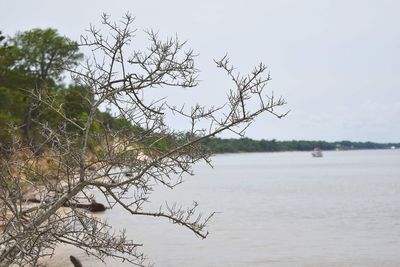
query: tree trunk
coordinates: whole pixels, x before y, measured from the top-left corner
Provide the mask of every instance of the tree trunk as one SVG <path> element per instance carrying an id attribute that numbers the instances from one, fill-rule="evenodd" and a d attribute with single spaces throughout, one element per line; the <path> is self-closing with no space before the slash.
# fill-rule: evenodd
<path id="1" fill-rule="evenodd" d="M 30 147 L 31 147 L 32 143 L 31 135 L 30 132 L 32 121 L 32 115 L 34 108 L 34 104 L 31 98 L 30 101 L 28 109 L 24 117 L 23 133 L 23 137 L 24 145 Z"/>

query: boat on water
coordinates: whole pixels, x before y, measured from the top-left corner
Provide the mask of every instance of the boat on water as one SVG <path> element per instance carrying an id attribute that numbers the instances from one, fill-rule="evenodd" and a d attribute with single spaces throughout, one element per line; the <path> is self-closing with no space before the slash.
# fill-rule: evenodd
<path id="1" fill-rule="evenodd" d="M 322 157 L 323 155 L 321 149 L 318 147 L 317 147 L 313 149 L 312 154 L 313 157 Z"/>

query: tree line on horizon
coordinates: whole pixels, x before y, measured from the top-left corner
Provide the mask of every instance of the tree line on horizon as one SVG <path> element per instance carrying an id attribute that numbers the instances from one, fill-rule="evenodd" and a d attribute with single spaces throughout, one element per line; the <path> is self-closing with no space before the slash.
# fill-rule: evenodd
<path id="1" fill-rule="evenodd" d="M 224 139 L 215 137 L 203 141 L 204 145 L 210 149 L 214 153 L 226 153 L 249 152 L 271 152 L 294 151 L 310 151 L 317 147 L 323 150 L 336 150 L 371 149 L 385 149 L 393 147 L 400 147 L 400 143 L 385 143 L 363 142 L 341 141 L 336 142 L 318 141 L 295 140 L 289 141 L 278 141 L 274 139 L 270 140 L 254 140 L 249 138 L 233 139 Z"/>

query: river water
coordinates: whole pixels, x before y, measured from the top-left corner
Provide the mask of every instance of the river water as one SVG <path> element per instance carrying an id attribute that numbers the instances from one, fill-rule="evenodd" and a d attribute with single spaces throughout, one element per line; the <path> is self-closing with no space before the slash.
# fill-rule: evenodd
<path id="1" fill-rule="evenodd" d="M 160 219 L 131 217 L 119 209 L 108 210 L 101 216 L 108 220 L 115 228 L 126 228 L 129 236 L 139 243 L 143 243 L 143 251 L 155 266 L 190 266 L 195 267 L 222 266 L 305 266 L 309 267 L 330 266 L 364 267 L 369 266 L 400 266 L 400 150 L 369 150 L 365 151 L 339 151 L 325 152 L 323 158 L 314 158 L 307 152 L 259 153 L 218 155 L 213 158 L 214 169 L 202 164 L 196 166 L 196 176 L 188 177 L 184 183 L 173 190 L 155 190 L 152 206 L 167 200 L 189 205 L 195 200 L 200 203 L 200 207 L 205 213 L 214 211 L 218 212 L 209 225 L 210 236 L 204 240 L 197 238 L 188 230 Z M 104 266 L 72 249 L 58 249 L 57 256 L 49 261 L 49 266 L 69 266 L 67 255 L 72 254 L 81 258 L 84 266 Z M 129 266 L 125 264 L 109 261 L 106 266 Z"/>

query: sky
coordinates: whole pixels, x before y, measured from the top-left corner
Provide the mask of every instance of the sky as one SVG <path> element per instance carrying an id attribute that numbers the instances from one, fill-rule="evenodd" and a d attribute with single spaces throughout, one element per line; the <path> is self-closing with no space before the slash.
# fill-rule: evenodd
<path id="1" fill-rule="evenodd" d="M 187 40 L 189 45 L 198 54 L 196 66 L 200 71 L 201 84 L 196 88 L 157 92 L 168 95 L 176 103 L 211 105 L 224 102 L 227 92 L 232 86 L 230 80 L 216 67 L 212 59 L 220 59 L 227 53 L 233 65 L 242 73 L 249 73 L 255 65 L 262 61 L 267 65 L 272 78 L 266 89 L 268 93 L 274 92 L 274 96 L 282 96 L 288 103 L 281 111 L 291 111 L 284 119 L 277 119 L 267 115 L 260 116 L 246 132 L 246 136 L 256 139 L 301 140 L 400 142 L 400 8 L 400 0 L 334 0 L 249 0 L 243 1 L 213 0 L 191 1 L 187 0 L 151 1 L 122 0 L 106 1 L 101 0 L 69 1 L 39 0 L 34 1 L 12 0 L 0 0 L 0 31 L 11 36 L 17 32 L 39 27 L 44 28 L 50 27 L 58 29 L 59 33 L 75 40 L 92 24 L 100 24 L 100 15 L 105 12 L 118 21 L 127 11 L 137 18 L 134 25 L 138 30 L 139 37 L 145 29 L 158 30 L 161 36 L 178 36 L 182 40 Z M 145 48 L 147 44 L 140 37 L 133 45 Z M 177 126 L 182 122 L 170 121 Z"/>

